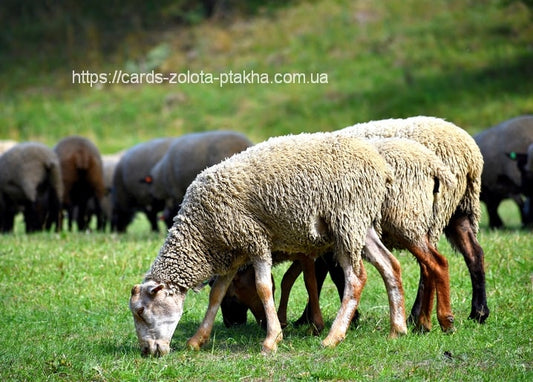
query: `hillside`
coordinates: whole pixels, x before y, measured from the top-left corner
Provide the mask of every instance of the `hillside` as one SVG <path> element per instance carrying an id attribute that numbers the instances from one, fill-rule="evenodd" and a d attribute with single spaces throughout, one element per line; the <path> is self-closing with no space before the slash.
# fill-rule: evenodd
<path id="1" fill-rule="evenodd" d="M 78 133 L 93 139 L 104 153 L 117 151 L 152 137 L 215 129 L 233 129 L 247 133 L 255 141 L 290 132 L 332 130 L 365 120 L 423 114 L 444 117 L 473 133 L 508 118 L 533 111 L 533 30 L 531 8 L 518 1 L 489 0 L 480 2 L 458 0 L 426 2 L 421 0 L 359 1 L 317 1 L 290 2 L 289 6 L 260 10 L 252 15 L 202 21 L 189 25 L 156 30 L 133 30 L 123 34 L 113 51 L 104 50 L 106 36 L 87 29 L 86 45 L 65 45 L 72 53 L 60 63 L 43 40 L 43 48 L 30 53 L 26 60 L 2 57 L 0 132 L 0 139 L 37 140 L 51 145 L 67 134 Z M 209 76 L 229 78 L 240 83 L 221 85 L 219 81 L 207 81 Z M 304 83 L 271 83 L 276 73 L 298 82 Z M 159 74 L 177 83 L 147 83 Z M 118 72 L 130 84 L 108 84 Z M 91 86 L 85 82 L 92 78 L 100 81 Z"/>

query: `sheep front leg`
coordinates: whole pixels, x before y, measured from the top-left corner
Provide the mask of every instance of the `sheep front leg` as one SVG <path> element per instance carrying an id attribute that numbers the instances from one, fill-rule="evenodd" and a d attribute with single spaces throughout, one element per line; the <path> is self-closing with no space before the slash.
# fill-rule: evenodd
<path id="1" fill-rule="evenodd" d="M 390 338 L 395 338 L 399 335 L 406 334 L 407 330 L 405 314 L 404 294 L 401 275 L 401 267 L 398 261 L 382 243 L 374 229 L 370 228 L 365 239 L 365 258 L 373 264 L 379 272 L 383 279 L 386 287 L 389 301 L 391 326 L 390 331 Z"/>
<path id="2" fill-rule="evenodd" d="M 267 325 L 267 335 L 263 343 L 262 349 L 262 353 L 266 354 L 274 352 L 277 350 L 277 344 L 282 340 L 283 336 L 281 326 L 276 311 L 272 290 L 271 265 L 267 260 L 258 260 L 254 262 L 254 267 L 256 279 L 256 286 L 257 292 L 263 304 L 265 310 Z"/>
<path id="3" fill-rule="evenodd" d="M 359 272 L 357 275 L 348 258 L 343 257 L 339 259 L 339 263 L 343 269 L 345 278 L 345 283 L 344 294 L 340 308 L 329 332 L 327 337 L 322 341 L 322 345 L 326 347 L 334 347 L 345 338 L 346 333 L 359 302 L 361 294 L 367 278 L 366 272 L 361 259 L 359 266 Z"/>
<path id="4" fill-rule="evenodd" d="M 318 288 L 315 273 L 315 262 L 314 258 L 304 256 L 300 261 L 303 267 L 304 273 L 304 280 L 306 288 L 308 293 L 309 299 L 309 304 L 311 309 L 313 332 L 316 335 L 320 334 L 324 327 L 324 323 L 319 304 Z"/>
<path id="5" fill-rule="evenodd" d="M 199 350 L 200 348 L 209 338 L 215 318 L 223 298 L 228 288 L 236 273 L 236 271 L 223 276 L 218 276 L 211 289 L 209 297 L 209 304 L 204 318 L 197 331 L 187 342 L 188 347 L 193 350 Z"/>

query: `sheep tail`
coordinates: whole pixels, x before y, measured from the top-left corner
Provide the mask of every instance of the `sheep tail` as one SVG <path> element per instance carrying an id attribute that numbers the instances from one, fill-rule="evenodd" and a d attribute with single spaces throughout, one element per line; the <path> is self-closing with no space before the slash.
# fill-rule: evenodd
<path id="1" fill-rule="evenodd" d="M 87 152 L 81 151 L 83 152 L 78 153 L 75 158 L 76 162 L 76 168 L 78 169 L 85 170 L 89 169 L 90 165 L 90 158 Z"/>
<path id="2" fill-rule="evenodd" d="M 56 161 L 49 161 L 45 166 L 46 171 L 52 187 L 56 190 L 59 200 L 62 200 L 63 196 L 63 184 L 60 167 L 59 163 Z"/>

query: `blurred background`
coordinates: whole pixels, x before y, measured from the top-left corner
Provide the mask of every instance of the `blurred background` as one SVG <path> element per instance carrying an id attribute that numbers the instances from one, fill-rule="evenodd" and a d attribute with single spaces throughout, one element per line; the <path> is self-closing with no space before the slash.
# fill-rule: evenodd
<path id="1" fill-rule="evenodd" d="M 52 146 L 65 135 L 80 134 L 92 140 L 104 154 L 117 152 L 147 139 L 162 136 L 176 136 L 195 131 L 228 129 L 243 132 L 256 142 L 272 136 L 291 132 L 333 130 L 367 120 L 424 114 L 442 117 L 459 125 L 473 134 L 512 117 L 533 112 L 533 1 L 503 0 L 392 0 L 380 2 L 367 0 L 307 1 L 185 0 L 163 1 L 117 0 L 82 2 L 71 0 L 3 0 L 0 7 L 0 138 L 18 141 L 36 140 Z M 327 84 L 236 84 L 220 87 L 216 84 L 123 84 L 91 86 L 72 82 L 72 73 L 84 71 L 107 74 L 119 69 L 129 73 L 239 72 L 327 74 Z"/>

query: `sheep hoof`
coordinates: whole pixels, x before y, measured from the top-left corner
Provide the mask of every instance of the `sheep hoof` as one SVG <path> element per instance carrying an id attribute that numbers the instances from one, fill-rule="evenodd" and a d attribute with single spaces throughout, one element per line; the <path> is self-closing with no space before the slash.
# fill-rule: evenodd
<path id="1" fill-rule="evenodd" d="M 333 348 L 337 346 L 342 340 L 344 338 L 330 338 L 328 335 L 322 342 L 322 346 L 326 348 Z"/>
<path id="2" fill-rule="evenodd" d="M 401 336 L 403 336 L 407 334 L 407 329 L 406 327 L 404 328 L 391 328 L 391 330 L 389 334 L 389 339 L 395 339 Z"/>
<path id="3" fill-rule="evenodd" d="M 264 344 L 263 344 L 261 352 L 262 355 L 268 355 L 276 353 L 277 349 L 277 344 L 274 343 L 272 346 L 268 346 Z"/>
<path id="4" fill-rule="evenodd" d="M 190 349 L 188 350 L 199 351 L 201 346 L 197 341 L 190 339 L 187 342 L 187 348 Z"/>
<path id="5" fill-rule="evenodd" d="M 481 324 L 485 322 L 485 321 L 489 316 L 489 311 L 488 307 L 485 307 L 480 310 L 476 311 L 472 310 L 468 318 L 476 321 Z"/>
<path id="6" fill-rule="evenodd" d="M 425 325 L 418 323 L 413 330 L 413 332 L 420 334 L 425 334 L 430 332 L 431 328 L 429 325 L 429 327 Z"/>

